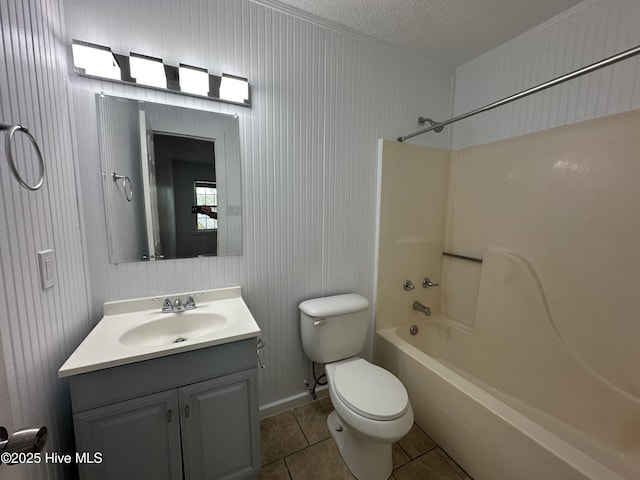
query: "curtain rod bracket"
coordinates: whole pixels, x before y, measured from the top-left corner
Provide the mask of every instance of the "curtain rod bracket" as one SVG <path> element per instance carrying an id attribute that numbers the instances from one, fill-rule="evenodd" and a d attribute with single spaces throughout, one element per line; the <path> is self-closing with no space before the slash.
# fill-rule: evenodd
<path id="1" fill-rule="evenodd" d="M 427 122 L 431 125 L 428 127 L 428 131 L 434 131 L 438 133 L 442 132 L 444 128 L 444 125 L 440 125 L 440 123 L 433 120 L 429 118 L 423 117 L 418 117 L 418 124 L 423 127 Z M 402 137 L 402 136 L 397 138 L 397 142 L 402 142 L 406 139 L 411 137 L 410 136 Z"/>
<path id="2" fill-rule="evenodd" d="M 418 122 L 420 126 L 424 126 L 427 121 L 432 127 L 434 126 L 436 127 L 432 129 L 437 133 L 441 133 L 444 128 L 444 125 L 439 126 L 438 127 L 439 123 L 429 118 L 421 117 L 419 117 Z"/>

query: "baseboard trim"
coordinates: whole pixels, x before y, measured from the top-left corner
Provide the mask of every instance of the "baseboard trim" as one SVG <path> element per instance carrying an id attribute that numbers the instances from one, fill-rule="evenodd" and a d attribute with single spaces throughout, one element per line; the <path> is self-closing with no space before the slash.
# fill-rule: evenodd
<path id="1" fill-rule="evenodd" d="M 260 406 L 259 411 L 260 419 L 262 419 L 276 415 L 300 406 L 308 404 L 314 401 L 311 395 L 307 392 L 304 392 L 299 394 L 282 399 L 278 401 Z M 329 396 L 328 386 L 323 386 L 316 389 L 317 399 L 321 399 Z"/>

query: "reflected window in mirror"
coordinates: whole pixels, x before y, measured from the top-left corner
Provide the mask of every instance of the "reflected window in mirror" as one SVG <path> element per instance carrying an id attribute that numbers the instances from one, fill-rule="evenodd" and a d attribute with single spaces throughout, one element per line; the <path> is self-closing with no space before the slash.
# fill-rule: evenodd
<path id="1" fill-rule="evenodd" d="M 195 210 L 196 216 L 196 231 L 217 230 L 217 191 L 215 182 L 199 180 L 194 183 Z"/>

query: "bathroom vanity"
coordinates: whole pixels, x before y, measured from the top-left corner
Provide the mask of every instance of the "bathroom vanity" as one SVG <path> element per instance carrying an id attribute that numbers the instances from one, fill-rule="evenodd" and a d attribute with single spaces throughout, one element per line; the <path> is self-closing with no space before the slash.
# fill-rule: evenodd
<path id="1" fill-rule="evenodd" d="M 160 313 L 160 304 L 149 299 L 105 304 L 105 316 L 59 371 L 59 375 L 69 377 L 80 479 L 242 479 L 257 478 L 260 464 L 256 342 L 259 329 L 240 295 L 240 288 L 206 291 L 195 309 L 178 313 Z"/>

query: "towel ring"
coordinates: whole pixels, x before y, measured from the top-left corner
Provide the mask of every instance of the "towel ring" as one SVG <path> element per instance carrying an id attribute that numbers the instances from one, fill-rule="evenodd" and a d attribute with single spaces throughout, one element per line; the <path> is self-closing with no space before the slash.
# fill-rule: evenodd
<path id="1" fill-rule="evenodd" d="M 123 192 L 125 197 L 127 201 L 131 202 L 132 200 L 133 192 L 132 187 L 132 183 L 129 177 L 112 172 L 112 178 L 115 183 L 118 180 L 123 180 Z M 128 188 L 126 187 L 128 182 Z"/>
<path id="2" fill-rule="evenodd" d="M 45 170 L 43 157 L 36 141 L 27 128 L 21 125 L 14 125 L 0 124 L 0 130 L 9 130 L 5 137 L 5 152 L 12 174 L 20 184 L 20 185 L 29 190 L 36 191 L 41 187 L 44 181 Z M 15 164 L 11 149 L 13 137 L 16 131 L 23 132 L 27 137 L 33 146 L 37 154 L 39 167 L 39 178 L 35 185 L 29 185 L 21 176 Z"/>

